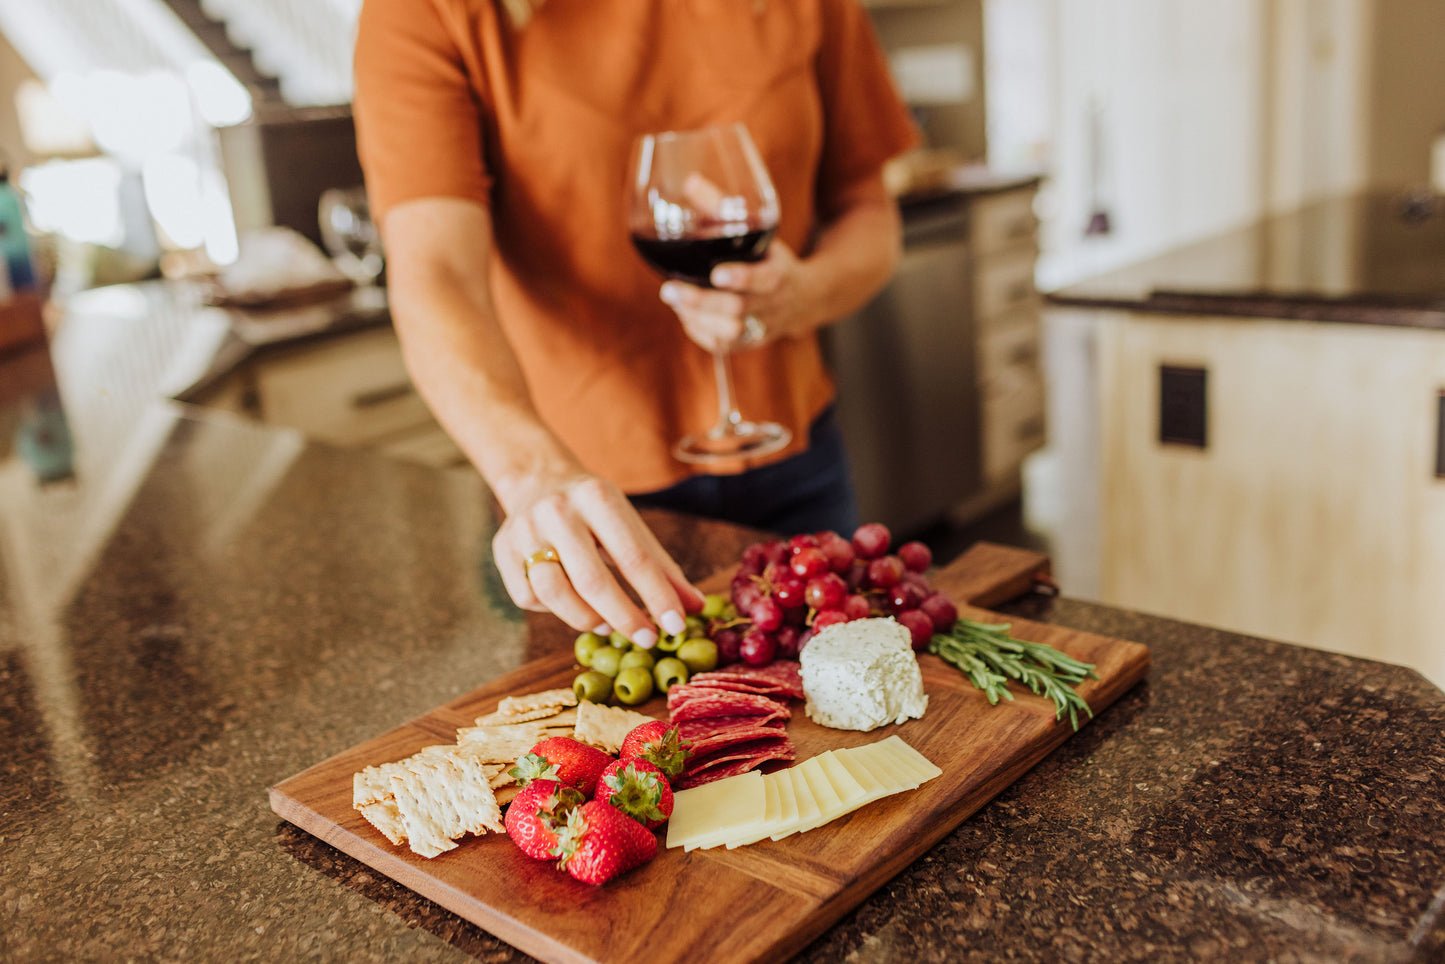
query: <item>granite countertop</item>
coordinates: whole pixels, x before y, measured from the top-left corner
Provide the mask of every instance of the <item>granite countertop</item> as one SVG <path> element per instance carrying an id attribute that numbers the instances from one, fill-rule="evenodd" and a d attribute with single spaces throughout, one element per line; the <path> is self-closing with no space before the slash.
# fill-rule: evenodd
<path id="1" fill-rule="evenodd" d="M 47 352 L 0 360 L 0 723 L 6 749 L 0 768 L 0 960 L 166 960 L 509 961 L 526 959 L 491 936 L 280 820 L 268 807 L 266 787 L 470 690 L 535 656 L 568 645 L 571 633 L 550 617 L 524 616 L 509 605 L 488 557 L 497 516 L 474 473 L 421 467 L 311 443 L 296 433 L 167 400 L 164 388 L 193 372 L 217 335 L 207 322 L 161 313 L 142 290 L 104 292 L 74 306 Z M 1139 641 L 1153 650 L 1151 676 L 800 954 L 801 961 L 1438 961 L 1445 957 L 1445 695 L 1409 670 L 1033 593 L 1003 607 L 1015 614 Z M 756 532 L 675 515 L 649 515 L 661 538 L 695 579 L 732 561 Z"/>
<path id="2" fill-rule="evenodd" d="M 1127 309 L 1169 314 L 1258 317 L 1445 329 L 1445 199 L 1404 192 L 1374 191 L 1328 197 L 1063 288 L 1048 297 L 1053 304 Z"/>

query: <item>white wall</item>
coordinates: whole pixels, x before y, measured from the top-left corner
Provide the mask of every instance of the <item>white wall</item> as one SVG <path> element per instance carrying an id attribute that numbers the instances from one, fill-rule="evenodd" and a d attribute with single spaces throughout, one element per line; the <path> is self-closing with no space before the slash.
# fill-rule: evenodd
<path id="1" fill-rule="evenodd" d="M 1040 201 L 1043 226 L 1039 284 L 1051 289 L 1254 219 L 1267 211 L 1361 183 L 1370 0 L 1048 0 L 989 0 L 987 11 L 990 160 L 1008 168 L 1036 157 L 1050 177 Z M 1085 227 L 1098 209 L 1108 212 L 1111 232 L 1086 238 Z M 1100 162 L 1096 184 L 1092 168 L 1096 146 Z"/>

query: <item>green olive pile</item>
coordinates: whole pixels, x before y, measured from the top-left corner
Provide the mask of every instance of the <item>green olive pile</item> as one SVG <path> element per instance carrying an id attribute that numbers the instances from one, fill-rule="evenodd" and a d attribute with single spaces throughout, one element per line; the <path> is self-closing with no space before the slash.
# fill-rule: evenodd
<path id="1" fill-rule="evenodd" d="M 637 705 L 646 701 L 656 692 L 666 693 L 673 685 L 686 682 L 691 674 L 713 670 L 718 665 L 718 647 L 706 634 L 711 621 L 724 616 L 732 604 L 722 595 L 710 595 L 700 615 L 688 615 L 683 633 L 675 635 L 663 633 L 653 649 L 639 648 L 618 631 L 606 637 L 592 632 L 581 633 L 574 643 L 574 656 L 584 670 L 575 677 L 572 689 L 579 698 L 602 704 L 612 699 L 624 705 Z"/>

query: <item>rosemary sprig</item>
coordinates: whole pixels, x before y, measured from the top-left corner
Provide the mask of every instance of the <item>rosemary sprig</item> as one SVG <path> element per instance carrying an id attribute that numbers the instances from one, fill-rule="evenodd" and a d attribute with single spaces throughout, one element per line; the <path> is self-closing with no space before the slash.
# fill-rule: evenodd
<path id="1" fill-rule="evenodd" d="M 1072 687 L 1088 678 L 1097 679 L 1093 665 L 1084 663 L 1045 644 L 1016 639 L 1010 635 L 1011 624 L 991 624 L 960 618 L 951 630 L 933 634 L 928 650 L 960 669 L 994 706 L 1002 698 L 1013 700 L 1007 684 L 1010 679 L 1018 680 L 1036 694 L 1049 698 L 1056 705 L 1056 720 L 1061 720 L 1066 712 L 1075 732 L 1079 728 L 1078 711 L 1082 710 L 1092 718 L 1092 710 Z"/>

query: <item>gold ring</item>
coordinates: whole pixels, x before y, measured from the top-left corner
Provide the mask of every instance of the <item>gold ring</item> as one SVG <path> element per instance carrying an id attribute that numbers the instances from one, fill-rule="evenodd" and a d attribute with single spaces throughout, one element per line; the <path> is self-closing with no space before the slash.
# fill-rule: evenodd
<path id="1" fill-rule="evenodd" d="M 524 574 L 529 576 L 531 568 L 536 564 L 546 562 L 561 563 L 560 556 L 554 548 L 547 547 L 536 551 L 524 558 Z"/>

